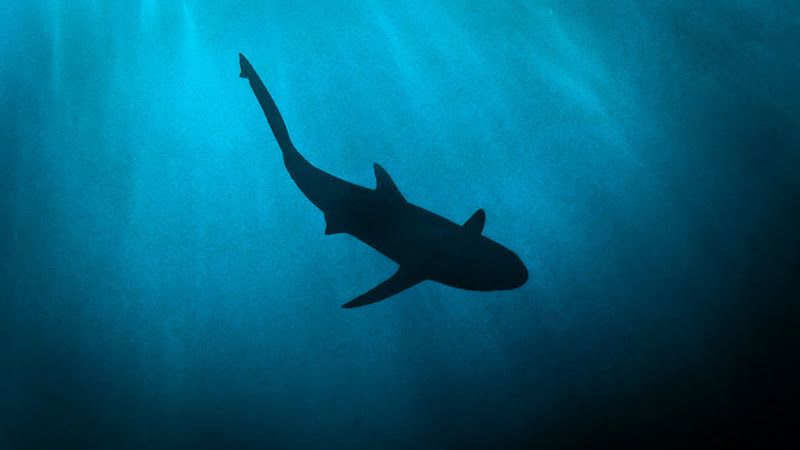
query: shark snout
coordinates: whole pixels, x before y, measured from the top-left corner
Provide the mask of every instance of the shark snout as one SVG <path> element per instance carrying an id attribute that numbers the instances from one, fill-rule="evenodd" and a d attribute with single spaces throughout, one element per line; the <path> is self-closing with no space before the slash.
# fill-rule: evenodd
<path id="1" fill-rule="evenodd" d="M 490 290 L 508 290 L 518 288 L 522 286 L 528 281 L 529 275 L 527 268 L 520 258 L 513 252 L 503 247 L 490 262 L 485 272 L 486 276 L 485 281 Z"/>
<path id="2" fill-rule="evenodd" d="M 518 256 L 514 255 L 514 256 L 507 270 L 507 278 L 510 285 L 509 290 L 523 286 L 528 281 L 529 275 L 527 268 Z"/>

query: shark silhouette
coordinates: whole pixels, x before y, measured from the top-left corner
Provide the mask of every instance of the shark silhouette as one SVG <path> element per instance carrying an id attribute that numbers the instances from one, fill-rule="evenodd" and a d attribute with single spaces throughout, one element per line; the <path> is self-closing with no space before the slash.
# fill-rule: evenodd
<path id="1" fill-rule="evenodd" d="M 341 306 L 347 308 L 363 306 L 380 301 L 427 280 L 432 280 L 452 287 L 477 291 L 509 290 L 522 286 L 528 280 L 528 271 L 518 256 L 510 250 L 482 235 L 486 217 L 485 212 L 479 208 L 462 226 L 407 201 L 387 172 L 379 164 L 374 164 L 376 187 L 371 189 L 348 182 L 325 172 L 308 162 L 293 145 L 284 122 L 273 99 L 248 60 L 240 53 L 240 77 L 247 79 L 263 111 L 282 152 L 286 169 L 293 180 L 305 196 L 325 214 L 325 234 L 348 233 L 397 263 L 399 267 L 393 275 L 375 287 Z"/>

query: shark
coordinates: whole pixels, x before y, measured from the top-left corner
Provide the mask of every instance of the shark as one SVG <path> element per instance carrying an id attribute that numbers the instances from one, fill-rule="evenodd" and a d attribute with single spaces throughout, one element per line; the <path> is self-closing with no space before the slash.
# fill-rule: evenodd
<path id="1" fill-rule="evenodd" d="M 482 234 L 487 217 L 485 211 L 479 208 L 465 223 L 458 224 L 408 201 L 384 168 L 380 164 L 374 163 L 375 188 L 369 188 L 346 181 L 322 170 L 309 162 L 294 146 L 284 121 L 273 98 L 247 58 L 239 52 L 240 77 L 248 80 L 281 151 L 288 174 L 306 198 L 324 214 L 326 235 L 347 233 L 394 261 L 398 266 L 396 272 L 373 288 L 342 305 L 343 308 L 355 308 L 379 302 L 428 280 L 464 290 L 481 291 L 511 290 L 523 286 L 528 280 L 528 270 L 519 255 Z"/>

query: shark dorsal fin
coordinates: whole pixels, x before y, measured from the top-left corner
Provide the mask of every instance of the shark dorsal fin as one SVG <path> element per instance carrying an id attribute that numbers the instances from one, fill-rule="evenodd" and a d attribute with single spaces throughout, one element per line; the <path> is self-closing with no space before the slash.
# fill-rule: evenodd
<path id="1" fill-rule="evenodd" d="M 484 209 L 478 209 L 463 225 L 464 229 L 468 231 L 473 233 L 478 234 L 482 233 L 485 223 L 486 219 L 486 215 Z"/>
<path id="2" fill-rule="evenodd" d="M 376 186 L 375 190 L 403 200 L 405 199 L 390 176 L 383 167 L 376 163 L 374 165 L 374 169 L 376 180 Z"/>

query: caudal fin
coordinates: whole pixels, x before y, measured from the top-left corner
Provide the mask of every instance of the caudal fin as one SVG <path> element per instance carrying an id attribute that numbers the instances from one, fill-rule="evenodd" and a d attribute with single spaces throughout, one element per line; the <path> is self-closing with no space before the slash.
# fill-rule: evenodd
<path id="1" fill-rule="evenodd" d="M 248 79 L 255 73 L 253 67 L 243 54 L 239 53 L 240 72 L 239 77 Z"/>
<path id="2" fill-rule="evenodd" d="M 299 154 L 295 148 L 290 138 L 288 131 L 275 102 L 251 64 L 243 54 L 239 53 L 240 71 L 240 77 L 248 79 L 250 85 L 258 101 L 275 137 L 284 155 L 290 155 L 293 157 L 299 157 Z"/>

